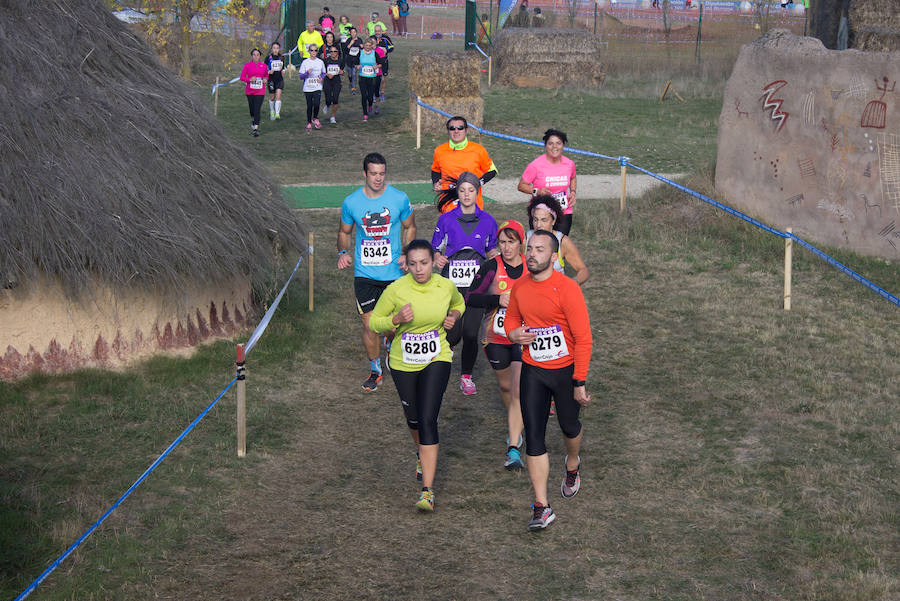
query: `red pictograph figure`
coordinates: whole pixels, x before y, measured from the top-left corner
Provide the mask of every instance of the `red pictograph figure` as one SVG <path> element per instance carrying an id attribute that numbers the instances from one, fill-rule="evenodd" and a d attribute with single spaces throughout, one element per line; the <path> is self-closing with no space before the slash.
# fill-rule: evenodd
<path id="1" fill-rule="evenodd" d="M 887 106 L 883 99 L 886 93 L 895 91 L 896 84 L 896 80 L 892 83 L 890 88 L 888 88 L 888 77 L 884 76 L 880 84 L 876 79 L 876 89 L 882 92 L 880 99 L 870 101 L 866 106 L 862 114 L 860 122 L 860 127 L 869 128 L 884 129 Z"/>
<path id="2" fill-rule="evenodd" d="M 763 102 L 763 109 L 771 109 L 771 117 L 773 121 L 779 121 L 775 132 L 780 132 L 790 113 L 781 110 L 784 100 L 779 98 L 775 98 L 774 95 L 778 90 L 787 85 L 786 80 L 776 80 L 768 84 L 762 88 L 763 94 L 760 98 Z"/>

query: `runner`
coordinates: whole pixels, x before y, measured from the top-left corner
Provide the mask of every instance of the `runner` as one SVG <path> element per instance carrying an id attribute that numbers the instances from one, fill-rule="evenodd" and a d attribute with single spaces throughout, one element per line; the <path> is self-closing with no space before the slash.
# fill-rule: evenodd
<path id="1" fill-rule="evenodd" d="M 449 377 L 452 354 L 446 339 L 446 331 L 451 329 L 465 310 L 464 298 L 450 281 L 432 272 L 434 255 L 431 245 L 425 240 L 419 239 L 408 244 L 405 251 L 406 263 L 409 273 L 388 286 L 378 300 L 370 320 L 373 332 L 386 332 L 395 328 L 400 341 L 390 349 L 391 374 L 398 392 L 410 432 L 418 451 L 417 477 L 421 471 L 422 489 L 416 506 L 420 511 L 434 512 L 435 495 L 432 489 L 437 465 L 439 442 L 437 423 L 440 408 Z"/>
<path id="2" fill-rule="evenodd" d="M 363 47 L 363 41 L 358 37 L 358 33 L 355 27 L 349 28 L 349 37 L 346 44 L 346 68 L 351 89 L 351 94 L 356 95 L 358 86 L 357 84 L 360 62 L 360 53 Z"/>
<path id="3" fill-rule="evenodd" d="M 334 22 L 334 16 L 330 13 L 330 9 L 327 7 L 323 7 L 323 14 L 319 17 L 318 22 L 323 32 L 329 32 L 333 30 Z"/>
<path id="4" fill-rule="evenodd" d="M 474 173 L 480 178 L 483 185 L 497 175 L 497 169 L 484 147 L 477 143 L 468 141 L 466 134 L 468 124 L 465 118 L 460 116 L 456 116 L 449 119 L 446 124 L 449 134 L 450 140 L 446 143 L 440 145 L 434 150 L 431 171 L 431 177 L 435 192 L 450 189 L 453 180 L 464 171 L 469 171 Z M 483 209 L 483 201 L 482 192 L 479 188 L 477 200 L 478 207 Z M 449 203 L 440 210 L 445 212 L 453 209 L 456 203 Z"/>
<path id="5" fill-rule="evenodd" d="M 373 98 L 374 106 L 373 113 L 379 114 L 379 100 L 383 101 L 383 97 L 379 95 L 379 91 L 382 87 L 384 69 L 387 63 L 387 52 L 384 47 L 378 44 L 374 36 L 370 38 L 373 41 L 376 64 L 375 70 L 376 74 L 375 81 L 373 87 Z"/>
<path id="6" fill-rule="evenodd" d="M 323 37 L 322 55 L 319 57 L 325 60 L 329 48 L 338 46 L 337 38 L 333 32 L 329 31 L 324 34 Z"/>
<path id="7" fill-rule="evenodd" d="M 512 288 L 522 275 L 527 273 L 522 247 L 525 236 L 525 229 L 518 221 L 508 220 L 500 224 L 497 235 L 500 254 L 482 265 L 471 285 L 466 299 L 467 314 L 476 309 L 486 310 L 482 325 L 484 350 L 497 379 L 502 399 L 507 410 L 507 448 L 504 467 L 509 470 L 524 468 L 520 450 L 523 440 L 523 423 L 519 397 L 519 385 L 522 362 L 520 345 L 514 344 L 507 338 L 503 327 Z"/>
<path id="8" fill-rule="evenodd" d="M 389 70 L 389 58 L 387 55 L 394 51 L 394 45 L 390 37 L 385 34 L 383 28 L 379 25 L 375 25 L 375 48 L 383 48 L 385 52 L 384 59 L 381 65 L 381 87 L 376 89 L 376 94 L 380 94 L 380 101 L 385 103 L 385 93 L 386 81 Z"/>
<path id="9" fill-rule="evenodd" d="M 308 47 L 310 57 L 303 60 L 298 70 L 298 74 L 302 82 L 302 89 L 306 100 L 307 110 L 307 122 L 306 131 L 310 132 L 313 126 L 317 129 L 321 129 L 321 124 L 318 118 L 321 100 L 323 85 L 322 81 L 325 73 L 325 66 L 322 60 L 316 56 L 317 47 L 315 43 L 311 43 Z"/>
<path id="10" fill-rule="evenodd" d="M 370 375 L 363 384 L 363 390 L 374 392 L 382 380 L 379 337 L 369 327 L 370 315 L 384 289 L 403 274 L 406 259 L 401 254 L 401 229 L 404 242 L 415 238 L 416 228 L 412 207 L 406 194 L 385 183 L 386 161 L 379 153 L 370 153 L 364 159 L 365 185 L 344 199 L 337 244 L 339 269 L 345 269 L 354 263 L 354 286 L 358 309 L 363 323 L 362 339 L 370 364 Z M 356 226 L 356 239 L 353 257 L 347 252 L 351 247 L 350 233 Z"/>
<path id="11" fill-rule="evenodd" d="M 374 98 L 376 87 L 376 80 L 377 56 L 374 47 L 374 42 L 372 38 L 368 38 L 363 45 L 363 49 L 359 56 L 359 84 L 363 114 L 363 121 L 368 121 L 369 115 L 369 111 L 373 108 Z"/>
<path id="12" fill-rule="evenodd" d="M 441 192 L 438 202 L 439 206 L 458 199 L 457 207 L 440 215 L 432 237 L 432 246 L 436 252 L 435 265 L 444 277 L 448 277 L 465 296 L 475 275 L 484 261 L 497 255 L 497 223 L 491 215 L 477 206 L 476 201 L 481 182 L 474 173 L 466 171 L 459 175 L 454 188 Z M 454 348 L 461 338 L 463 342 L 461 362 L 460 390 L 468 396 L 478 393 L 471 376 L 478 356 L 479 345 L 478 334 L 484 312 L 480 309 L 471 309 L 448 335 L 448 343 Z"/>
<path id="13" fill-rule="evenodd" d="M 280 45 L 277 41 L 271 45 L 270 52 L 265 61 L 268 68 L 268 89 L 270 96 L 269 102 L 270 110 L 270 120 L 280 119 L 280 112 L 282 104 L 282 92 L 284 88 L 283 68 L 286 61 L 280 50 Z"/>
<path id="14" fill-rule="evenodd" d="M 261 52 L 255 47 L 251 52 L 251 60 L 243 66 L 240 76 L 240 80 L 246 82 L 245 93 L 248 100 L 249 110 L 252 121 L 250 134 L 255 137 L 259 137 L 260 110 L 266 93 L 265 82 L 268 78 L 268 68 L 261 60 Z"/>
<path id="15" fill-rule="evenodd" d="M 346 43 L 350 36 L 350 30 L 352 27 L 348 16 L 342 14 L 339 19 L 338 31 L 339 35 L 339 40 L 342 47 L 342 56 L 346 51 Z"/>
<path id="16" fill-rule="evenodd" d="M 559 217 L 555 229 L 566 235 L 570 233 L 572 222 L 572 215 L 576 200 L 576 170 L 574 162 L 562 154 L 565 146 L 568 142 L 566 134 L 556 129 L 547 129 L 544 135 L 545 153 L 533 161 L 526 167 L 518 185 L 518 190 L 532 196 L 549 194 L 558 200 L 563 212 Z"/>
<path id="17" fill-rule="evenodd" d="M 562 210 L 558 201 L 552 195 L 539 195 L 533 197 L 528 206 L 529 221 L 533 223 L 534 229 L 542 229 L 554 232 L 559 244 L 559 251 L 554 264 L 554 269 L 565 274 L 564 268 L 567 262 L 575 271 L 574 279 L 580 284 L 584 284 L 590 276 L 589 272 L 577 248 L 570 237 L 555 229 L 558 216 L 562 214 Z M 530 238 L 533 230 L 529 230 L 526 235 L 526 243 Z"/>
<path id="18" fill-rule="evenodd" d="M 375 12 L 372 12 L 370 21 L 366 23 L 367 35 L 371 37 L 375 34 L 375 27 L 380 26 L 383 32 L 388 28 L 383 22 L 379 20 L 379 13 Z"/>
<path id="19" fill-rule="evenodd" d="M 300 35 L 298 41 L 298 48 L 301 54 L 302 59 L 310 58 L 310 44 L 316 44 L 317 48 L 313 54 L 318 55 L 318 49 L 323 46 L 324 41 L 319 31 L 315 30 L 313 21 L 309 20 L 306 23 L 306 28 Z"/>
<path id="20" fill-rule="evenodd" d="M 338 112 L 339 104 L 339 95 L 342 87 L 341 76 L 344 72 L 344 60 L 341 56 L 337 46 L 332 46 L 328 51 L 328 55 L 324 61 L 325 67 L 325 78 L 323 82 L 323 89 L 325 100 L 325 114 L 330 113 L 329 123 L 336 124 L 336 116 Z"/>
<path id="21" fill-rule="evenodd" d="M 528 243 L 526 257 L 529 274 L 516 284 L 511 295 L 504 325 L 507 336 L 512 342 L 523 345 L 520 396 L 525 431 L 527 464 L 535 498 L 532 518 L 528 526 L 531 531 L 546 528 L 556 517 L 548 502 L 547 481 L 549 474 L 549 458 L 545 444 L 545 438 L 551 400 L 555 400 L 558 420 L 566 448 L 565 473 L 561 486 L 561 493 L 564 498 L 573 498 L 580 488 L 581 459 L 579 454 L 583 435 L 582 425 L 579 419 L 580 408 L 591 401 L 585 386 L 592 350 L 592 337 L 588 312 L 581 289 L 573 280 L 558 273 L 552 268 L 558 249 L 557 237 L 548 230 L 536 230 Z"/>

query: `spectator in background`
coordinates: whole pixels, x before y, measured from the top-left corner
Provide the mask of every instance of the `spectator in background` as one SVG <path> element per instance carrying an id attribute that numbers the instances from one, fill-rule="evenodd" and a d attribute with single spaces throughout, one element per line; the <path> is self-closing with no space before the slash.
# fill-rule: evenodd
<path id="1" fill-rule="evenodd" d="M 480 28 L 479 26 L 479 31 L 477 43 L 481 44 L 483 40 L 486 36 L 490 39 L 491 29 L 491 23 L 488 14 L 482 14 L 481 19 L 482 19 Z"/>
<path id="2" fill-rule="evenodd" d="M 384 23 L 379 20 L 379 14 L 376 12 L 372 12 L 370 21 L 366 23 L 366 28 L 369 36 L 375 36 L 375 27 L 380 25 L 382 31 L 386 31 L 387 27 Z"/>
<path id="3" fill-rule="evenodd" d="M 542 12 L 540 7 L 534 7 L 534 14 L 532 20 L 532 26 L 536 28 L 539 27 L 544 27 L 545 23 L 545 18 Z"/>
<path id="4" fill-rule="evenodd" d="M 409 5 L 407 0 L 398 0 L 397 4 L 399 11 L 399 23 L 400 29 L 398 33 L 402 35 L 406 36 L 408 32 L 407 29 L 407 18 L 410 12 Z"/>
<path id="5" fill-rule="evenodd" d="M 528 0 L 522 0 L 520 4 L 518 13 L 517 13 L 515 21 L 515 25 L 519 27 L 528 27 L 530 23 L 530 18 L 528 12 Z"/>
<path id="6" fill-rule="evenodd" d="M 394 34 L 399 34 L 399 9 L 398 4 L 396 0 L 391 0 L 389 11 L 390 16 L 392 23 L 392 30 Z"/>

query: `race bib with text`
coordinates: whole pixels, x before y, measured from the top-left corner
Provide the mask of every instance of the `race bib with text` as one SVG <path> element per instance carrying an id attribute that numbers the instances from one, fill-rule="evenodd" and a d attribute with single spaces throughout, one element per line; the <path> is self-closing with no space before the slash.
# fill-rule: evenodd
<path id="1" fill-rule="evenodd" d="M 478 260 L 471 259 L 469 260 L 450 260 L 449 279 L 459 288 L 465 288 L 470 286 L 479 268 Z"/>
<path id="2" fill-rule="evenodd" d="M 385 238 L 375 240 L 362 240 L 360 250 L 361 264 L 365 266 L 383 266 L 392 263 L 392 252 L 390 240 Z"/>
<path id="3" fill-rule="evenodd" d="M 542 328 L 532 328 L 529 330 L 537 336 L 529 346 L 529 352 L 532 359 L 539 362 L 548 361 L 569 355 L 569 353 L 564 335 L 559 324 Z"/>
<path id="4" fill-rule="evenodd" d="M 403 358 L 403 362 L 410 364 L 427 364 L 431 362 L 440 354 L 441 348 L 440 336 L 438 330 L 434 330 L 424 333 L 414 333 L 406 332 L 401 335 L 401 341 Z"/>

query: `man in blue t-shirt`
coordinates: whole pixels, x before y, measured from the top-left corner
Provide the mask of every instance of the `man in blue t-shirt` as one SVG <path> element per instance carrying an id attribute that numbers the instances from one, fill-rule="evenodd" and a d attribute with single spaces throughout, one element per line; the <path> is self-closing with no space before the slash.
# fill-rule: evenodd
<path id="1" fill-rule="evenodd" d="M 392 282 L 402 276 L 405 268 L 405 258 L 402 252 L 403 246 L 415 238 L 416 227 L 410 200 L 405 193 L 385 183 L 386 161 L 380 153 L 370 153 L 364 159 L 365 185 L 345 198 L 343 204 L 337 245 L 338 251 L 338 269 L 344 269 L 354 264 L 354 285 L 358 311 L 362 317 L 363 327 L 362 338 L 370 364 L 370 377 L 362 384 L 365 391 L 374 392 L 383 379 L 380 358 L 380 341 L 377 335 L 369 329 L 369 316 L 384 289 Z M 355 225 L 356 235 L 353 256 L 349 253 L 351 246 L 350 235 Z M 390 340 L 386 337 L 386 345 L 389 349 Z"/>

